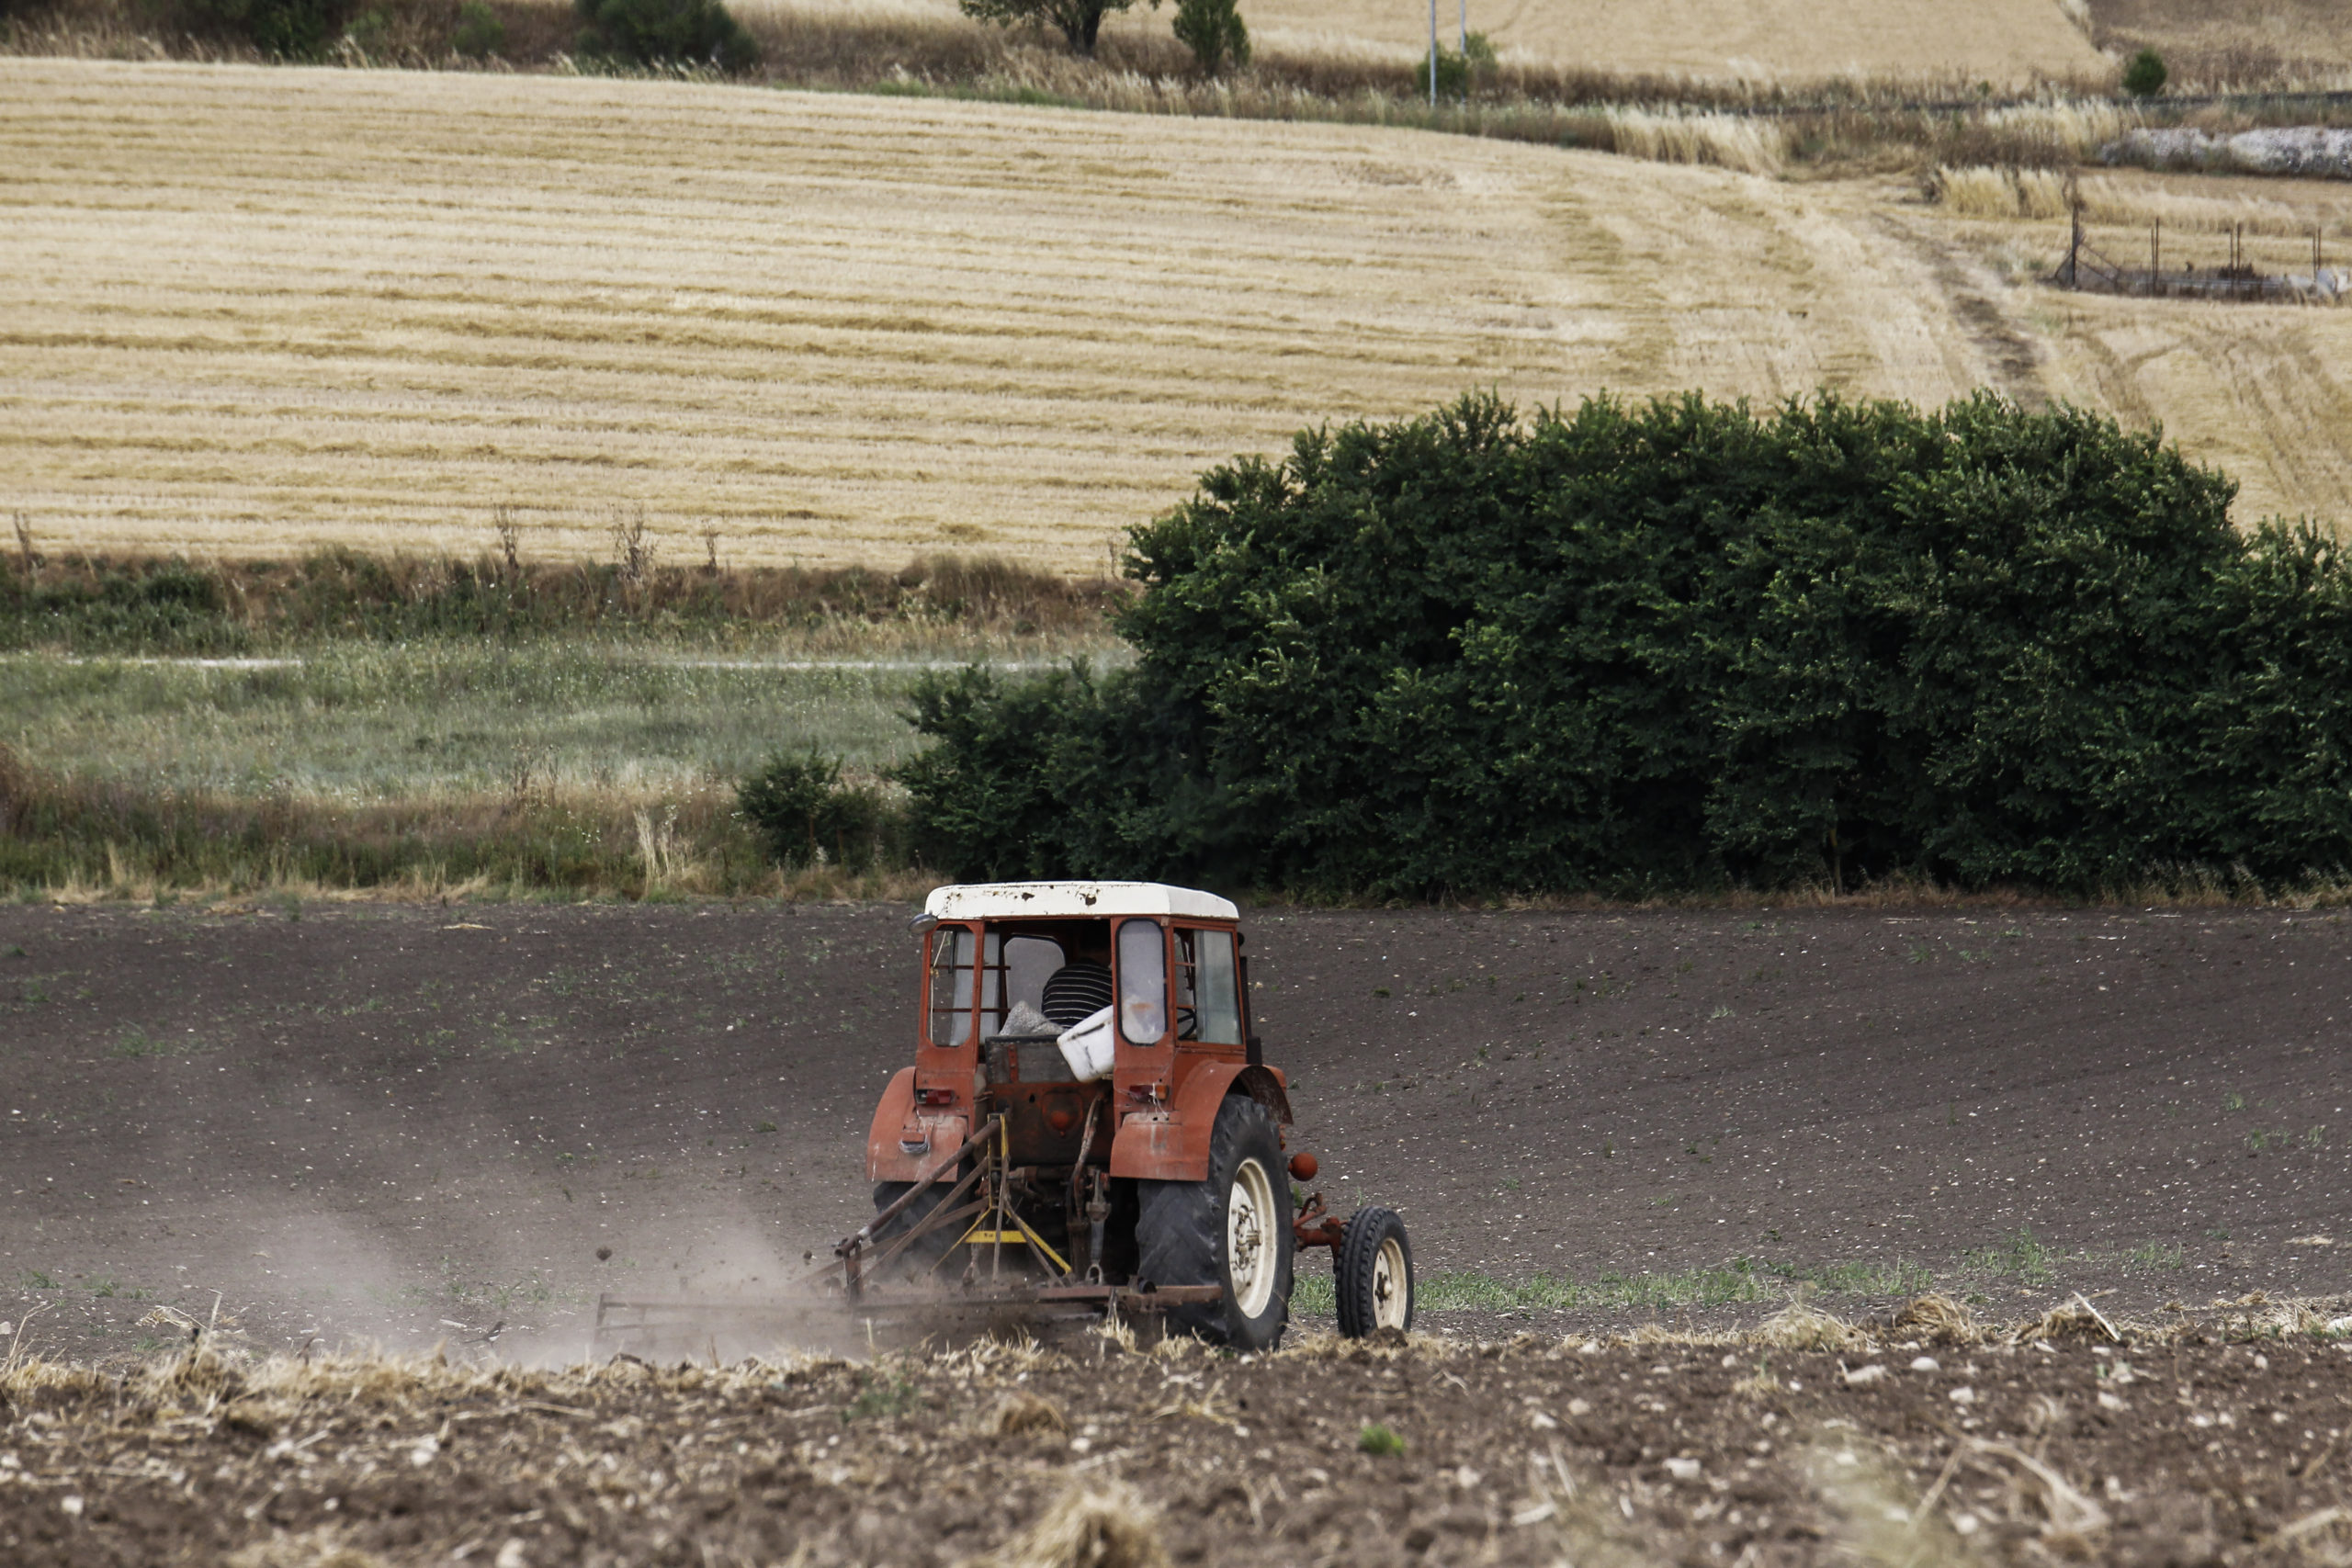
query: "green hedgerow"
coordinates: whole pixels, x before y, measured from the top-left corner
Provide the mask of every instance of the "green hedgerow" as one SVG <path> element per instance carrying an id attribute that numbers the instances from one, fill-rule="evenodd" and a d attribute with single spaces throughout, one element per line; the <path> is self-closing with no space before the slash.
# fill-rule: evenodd
<path id="1" fill-rule="evenodd" d="M 1885 877 L 2097 893 L 2204 865 L 2283 881 L 2352 866 L 2352 559 L 2310 525 L 2232 525 L 2233 482 L 2144 432 L 2070 407 L 2034 412 L 1984 393 L 1931 413 L 1896 403 L 1792 402 L 1766 414 L 1692 397 L 1634 408 L 1603 399 L 1528 418 L 1483 395 L 1419 419 L 1306 431 L 1283 464 L 1244 458 L 1207 472 L 1193 498 L 1132 533 L 1125 570 L 1144 590 L 1117 623 L 1137 656 L 1127 669 L 1009 681 L 979 670 L 931 678 L 915 692 L 916 727 L 937 743 L 901 768 L 925 862 L 957 876 L 1133 876 L 1382 897 L 1854 885 Z"/>

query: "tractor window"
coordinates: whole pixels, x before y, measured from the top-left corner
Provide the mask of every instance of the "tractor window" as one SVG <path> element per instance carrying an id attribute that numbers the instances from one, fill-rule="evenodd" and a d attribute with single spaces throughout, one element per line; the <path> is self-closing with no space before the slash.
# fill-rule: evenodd
<path id="1" fill-rule="evenodd" d="M 961 1045 L 972 1037 L 975 978 L 982 979 L 982 1008 L 992 1021 L 999 1014 L 1003 968 L 1000 939 L 992 934 L 987 937 L 984 951 L 987 964 L 976 972 L 974 934 L 968 928 L 940 928 L 933 933 L 929 1007 L 931 1042 L 937 1046 Z"/>
<path id="2" fill-rule="evenodd" d="M 1216 1044 L 1236 1045 L 1242 1043 L 1239 1012 L 1237 998 L 1233 935 L 1229 931 L 1178 930 L 1178 961 L 1177 1017 L 1179 1038 Z"/>
<path id="3" fill-rule="evenodd" d="M 1015 1005 L 1024 1003 L 1031 1009 L 1042 1012 L 1046 983 L 1066 962 L 1061 943 L 1038 936 L 1015 935 L 1005 938 L 1002 946 L 1005 980 L 1003 992 L 1007 1013 Z"/>
<path id="4" fill-rule="evenodd" d="M 1154 920 L 1132 919 L 1120 924 L 1117 937 L 1121 1032 L 1131 1043 L 1147 1044 L 1157 1043 L 1166 1032 L 1165 1013 L 1167 991 L 1165 932 Z"/>

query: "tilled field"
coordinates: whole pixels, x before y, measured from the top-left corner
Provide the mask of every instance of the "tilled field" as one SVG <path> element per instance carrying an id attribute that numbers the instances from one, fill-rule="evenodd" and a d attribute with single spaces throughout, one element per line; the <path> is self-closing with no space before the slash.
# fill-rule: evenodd
<path id="1" fill-rule="evenodd" d="M 1263 909 L 1247 915 L 1259 1022 L 1340 1212 L 1368 1197 L 1400 1207 L 1412 1229 L 1433 1331 L 1480 1334 L 1750 1326 L 1802 1292 L 1850 1317 L 1939 1289 L 2003 1321 L 2087 1292 L 2107 1311 L 2152 1319 L 2251 1293 L 2322 1298 L 2352 1289 L 2344 1018 L 2352 1017 L 2352 931 L 2335 913 L 2032 909 L 1474 913 Z M 170 1338 L 145 1317 L 158 1303 L 234 1326 L 255 1351 L 483 1339 L 517 1359 L 578 1359 L 599 1294 L 769 1288 L 871 1213 L 860 1161 L 874 1096 L 911 1051 L 914 952 L 899 908 L 752 906 L 273 907 L 248 910 L 0 908 L 0 1322 L 25 1323 L 26 1355 L 144 1358 Z"/>
<path id="2" fill-rule="evenodd" d="M 2343 1562 L 2351 1540 L 2352 1346 L 2287 1329 L 2295 1314 L 2249 1309 L 2230 1320 L 2116 1338 L 2082 1311 L 2044 1321 L 2054 1338 L 1986 1340 L 1941 1312 L 1866 1337 L 1800 1310 L 1738 1338 L 1463 1345 L 1418 1338 L 1359 1346 L 1324 1337 L 1266 1358 L 1235 1360 L 1184 1343 L 1144 1352 L 1094 1335 L 1055 1349 L 989 1343 L 926 1357 L 529 1371 L 422 1362 L 284 1360 L 240 1372 L 206 1355 L 119 1377 L 32 1364 L 0 1382 L 0 1554 L 15 1565 L 501 1563 L 994 1563 L 1136 1568 L 1154 1563 L 2145 1562 Z"/>
<path id="3" fill-rule="evenodd" d="M 1554 1562 L 2344 1562 L 2347 1415 L 2344 1017 L 2352 942 L 2331 913 L 2049 909 L 1609 912 L 1250 911 L 1259 1020 L 1342 1211 L 1360 1194 L 1400 1204 L 1413 1228 L 1429 1310 L 1410 1344 L 1346 1348 L 1319 1331 L 1307 1262 L 1291 1349 L 1253 1360 L 1070 1338 L 829 1360 L 789 1350 L 578 1367 L 599 1294 L 769 1289 L 868 1212 L 857 1158 L 873 1095 L 904 1056 L 913 999 L 904 910 L 870 907 L 276 907 L 234 910 L 0 908 L 0 1562 L 310 1564 L 922 1563 Z M 1899 1327 L 1893 1314 L 1931 1287 L 1945 1305 Z M 223 1359 L 186 1360 L 191 1319 Z M 370 1359 L 371 1337 L 424 1359 Z"/>

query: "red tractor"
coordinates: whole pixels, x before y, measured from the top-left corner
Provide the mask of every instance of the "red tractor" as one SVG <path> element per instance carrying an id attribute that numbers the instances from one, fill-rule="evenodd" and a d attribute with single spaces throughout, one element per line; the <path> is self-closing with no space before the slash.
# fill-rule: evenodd
<path id="1" fill-rule="evenodd" d="M 1250 1020 L 1248 961 L 1234 904 L 1202 891 L 1133 882 L 1040 882 L 938 887 L 913 923 L 923 942 L 915 1062 L 894 1076 L 874 1114 L 866 1152 L 876 1218 L 836 1248 L 847 1292 L 877 1305 L 917 1281 L 978 1299 L 1165 1316 L 1168 1326 L 1248 1351 L 1272 1348 L 1287 1325 L 1295 1251 L 1327 1246 L 1334 1254 L 1340 1329 L 1351 1337 L 1411 1325 L 1414 1282 L 1406 1229 L 1393 1210 L 1367 1205 L 1343 1223 L 1326 1215 L 1319 1194 L 1294 1201 L 1292 1182 L 1314 1179 L 1316 1157 L 1284 1151 L 1292 1113 L 1283 1071 L 1267 1064 Z"/>

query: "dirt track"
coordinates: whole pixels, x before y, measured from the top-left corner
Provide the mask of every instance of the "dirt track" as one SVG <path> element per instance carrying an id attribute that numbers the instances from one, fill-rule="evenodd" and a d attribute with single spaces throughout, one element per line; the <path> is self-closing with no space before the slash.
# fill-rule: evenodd
<path id="1" fill-rule="evenodd" d="M 1582 1291 L 1566 1310 L 1434 1313 L 1425 1326 L 1476 1329 L 1753 1322 L 1808 1278 L 1832 1310 L 1856 1314 L 1934 1280 L 1997 1319 L 2038 1310 L 2080 1286 L 2115 1311 L 2345 1290 L 2352 1232 L 2342 1018 L 2352 1017 L 2352 927 L 2333 914 L 2007 912 L 1481 914 L 1262 911 L 1250 919 L 1262 1032 L 1295 1077 L 1298 1143 L 1324 1156 L 1327 1186 L 1403 1207 L 1424 1274 L 1565 1275 Z M 34 1318 L 32 1348 L 79 1355 L 153 1349 L 164 1334 L 137 1321 L 158 1299 L 209 1314 L 215 1291 L 256 1348 L 375 1335 L 396 1346 L 466 1340 L 503 1321 L 503 1351 L 561 1359 L 579 1353 L 597 1292 L 766 1281 L 862 1220 L 859 1145 L 874 1093 L 905 1055 L 910 947 L 899 909 L 734 908 L 315 908 L 243 914 L 20 908 L 0 910 L 0 1318 Z"/>

